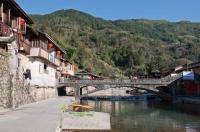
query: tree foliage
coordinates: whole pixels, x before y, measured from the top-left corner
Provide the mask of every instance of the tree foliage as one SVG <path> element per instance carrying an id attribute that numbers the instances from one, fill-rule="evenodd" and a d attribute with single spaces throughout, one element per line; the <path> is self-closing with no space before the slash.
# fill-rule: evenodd
<path id="1" fill-rule="evenodd" d="M 186 59 L 190 61 L 198 61 L 200 54 L 200 23 L 180 22 L 175 23 L 166 21 L 154 21 L 141 19 L 109 21 L 99 18 L 94 17 L 88 14 L 74 10 L 61 10 L 50 14 L 44 15 L 32 15 L 32 17 L 36 22 L 34 26 L 36 28 L 48 32 L 66 51 L 66 58 L 75 62 L 80 69 L 86 69 L 95 73 L 108 76 L 113 75 L 119 75 L 122 73 L 126 75 L 131 74 L 145 74 L 154 69 L 158 69 L 160 70 L 175 66 L 179 59 Z"/>

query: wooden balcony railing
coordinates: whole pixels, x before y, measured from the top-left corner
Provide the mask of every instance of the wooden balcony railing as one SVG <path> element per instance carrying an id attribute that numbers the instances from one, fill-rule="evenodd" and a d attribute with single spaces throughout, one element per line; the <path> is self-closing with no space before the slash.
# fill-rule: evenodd
<path id="1" fill-rule="evenodd" d="M 11 36 L 12 32 L 12 30 L 9 26 L 4 23 L 0 22 L 0 37 L 7 37 Z"/>
<path id="2" fill-rule="evenodd" d="M 45 59 L 47 61 L 49 61 L 49 63 L 53 63 L 54 65 L 59 66 L 61 65 L 61 63 L 60 59 L 56 58 L 51 58 L 49 57 L 49 53 L 43 49 L 42 48 L 32 47 L 30 49 L 30 56 L 35 57 L 39 57 Z"/>
<path id="3" fill-rule="evenodd" d="M 40 48 L 31 48 L 30 51 L 30 56 L 36 57 L 40 57 L 45 59 L 48 60 L 48 52 Z"/>

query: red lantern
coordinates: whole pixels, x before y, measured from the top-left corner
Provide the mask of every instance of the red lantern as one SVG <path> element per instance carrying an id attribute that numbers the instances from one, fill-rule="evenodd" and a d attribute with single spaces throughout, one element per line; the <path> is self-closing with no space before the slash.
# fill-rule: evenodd
<path id="1" fill-rule="evenodd" d="M 51 43 L 48 44 L 48 49 L 49 49 L 53 48 L 53 44 Z"/>
<path id="2" fill-rule="evenodd" d="M 24 19 L 20 17 L 19 19 L 20 25 L 24 25 L 25 24 L 25 20 Z"/>

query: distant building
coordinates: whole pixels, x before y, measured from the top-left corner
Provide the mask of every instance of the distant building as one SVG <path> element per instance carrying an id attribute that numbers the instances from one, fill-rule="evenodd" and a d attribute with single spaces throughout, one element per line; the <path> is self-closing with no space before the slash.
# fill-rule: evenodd
<path id="1" fill-rule="evenodd" d="M 80 79 L 86 79 L 90 80 L 103 79 L 103 77 L 101 77 L 92 73 L 90 73 L 86 71 L 81 71 L 77 73 L 76 72 L 75 76 Z"/>
<path id="2" fill-rule="evenodd" d="M 158 70 L 152 70 L 149 76 L 151 78 L 161 78 L 161 74 L 162 75 L 160 71 Z"/>
<path id="3" fill-rule="evenodd" d="M 195 73 L 200 75 L 200 62 L 194 62 L 196 63 L 186 64 L 182 65 L 175 68 L 175 72 L 179 73 L 180 72 L 190 70 L 194 71 Z"/>
<path id="4" fill-rule="evenodd" d="M 75 75 L 75 71 L 73 63 L 67 60 L 63 59 L 62 60 L 61 65 L 60 69 L 61 67 L 61 72 L 62 76 L 69 77 L 70 76 L 74 76 Z"/>
<path id="5" fill-rule="evenodd" d="M 169 70 L 171 72 L 168 75 L 171 77 L 175 77 L 179 74 L 182 74 L 182 79 L 177 80 L 173 85 L 172 87 L 170 84 L 169 89 L 165 89 L 167 93 L 175 93 L 177 97 L 199 97 L 200 95 L 200 62 L 198 62 L 194 63 L 181 65 Z M 173 87 L 177 88 L 175 89 L 177 90 L 173 91 Z"/>

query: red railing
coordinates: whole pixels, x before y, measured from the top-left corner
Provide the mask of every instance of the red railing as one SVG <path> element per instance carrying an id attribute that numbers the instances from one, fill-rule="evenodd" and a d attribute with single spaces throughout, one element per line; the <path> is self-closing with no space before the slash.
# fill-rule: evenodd
<path id="1" fill-rule="evenodd" d="M 11 35 L 12 34 L 12 30 L 9 26 L 4 23 L 0 22 L 0 37 L 7 37 Z"/>

